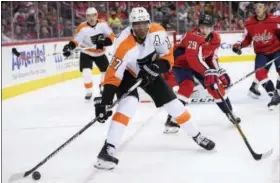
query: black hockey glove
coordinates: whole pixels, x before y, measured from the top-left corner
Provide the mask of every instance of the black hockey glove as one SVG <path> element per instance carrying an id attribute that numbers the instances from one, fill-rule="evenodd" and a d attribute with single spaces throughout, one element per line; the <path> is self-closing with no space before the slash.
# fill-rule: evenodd
<path id="1" fill-rule="evenodd" d="M 106 120 L 112 115 L 112 111 L 110 110 L 107 111 L 106 106 L 106 105 L 102 103 L 102 97 L 95 97 L 94 100 L 95 111 L 95 115 L 98 119 L 96 120 L 101 123 L 105 123 Z"/>
<path id="2" fill-rule="evenodd" d="M 99 35 L 92 36 L 90 37 L 93 45 L 94 44 L 96 45 L 96 49 L 103 49 L 104 46 L 107 46 L 112 45 L 112 42 L 110 38 L 106 37 L 102 34 L 97 34 Z"/>
<path id="3" fill-rule="evenodd" d="M 232 51 L 237 54 L 240 55 L 242 54 L 241 48 L 242 50 L 242 44 L 240 43 L 235 43 L 234 45 L 233 43 Z"/>
<path id="4" fill-rule="evenodd" d="M 159 68 L 157 64 L 149 64 L 151 65 L 146 65 L 142 66 L 140 71 L 138 75 L 138 78 L 142 78 L 143 80 L 141 84 L 142 87 L 145 88 L 152 84 L 158 76 L 159 76 L 160 72 Z"/>
<path id="5" fill-rule="evenodd" d="M 71 50 L 74 50 L 76 47 L 75 43 L 71 41 L 69 43 L 65 45 L 62 51 L 63 51 L 63 54 L 66 58 L 70 56 L 71 54 Z"/>

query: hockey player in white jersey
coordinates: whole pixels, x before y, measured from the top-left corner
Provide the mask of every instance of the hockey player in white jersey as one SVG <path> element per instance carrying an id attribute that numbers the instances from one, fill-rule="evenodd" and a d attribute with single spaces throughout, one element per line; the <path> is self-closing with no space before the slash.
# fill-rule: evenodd
<path id="1" fill-rule="evenodd" d="M 104 83 L 104 89 L 101 97 L 94 98 L 95 108 L 95 114 L 99 122 L 103 123 L 112 115 L 112 111 L 108 111 L 105 107 L 113 103 L 112 102 L 115 94 L 119 97 L 126 93 L 131 86 L 135 84 L 138 77 L 143 79 L 140 87 L 152 98 L 157 107 L 163 107 L 176 121 L 181 127 L 198 145 L 207 150 L 212 150 L 216 143 L 201 135 L 200 131 L 195 127 L 194 121 L 190 120 L 191 115 L 184 107 L 182 103 L 177 99 L 175 94 L 163 78 L 162 73 L 168 72 L 171 68 L 174 62 L 173 53 L 173 48 L 168 39 L 167 34 L 163 27 L 158 24 L 150 23 L 150 16 L 145 8 L 142 7 L 132 8 L 129 18 L 130 24 L 126 29 L 122 31 L 120 35 L 117 39 L 113 59 L 106 72 Z M 116 150 L 126 129 L 130 119 L 134 115 L 139 98 L 137 88 L 130 95 L 120 101 L 112 118 L 110 126 L 105 143 L 98 155 L 98 159 L 95 167 L 101 169 L 113 169 L 118 163 L 116 156 Z"/>
<path id="2" fill-rule="evenodd" d="M 79 46 L 83 48 L 92 48 L 81 51 L 79 64 L 80 68 L 80 72 L 82 72 L 84 82 L 84 86 L 86 90 L 86 94 L 85 99 L 90 100 L 93 94 L 93 86 L 92 73 L 93 61 L 101 72 L 101 83 L 103 80 L 104 74 L 109 64 L 107 56 L 105 54 L 105 47 L 112 45 L 115 38 L 115 36 L 108 24 L 104 20 L 98 19 L 97 20 L 98 14 L 97 10 L 93 7 L 91 7 L 86 10 L 86 22 L 82 22 L 76 29 L 74 36 L 69 43 L 64 46 L 63 50 L 63 54 L 65 57 L 69 57 L 74 49 Z"/>

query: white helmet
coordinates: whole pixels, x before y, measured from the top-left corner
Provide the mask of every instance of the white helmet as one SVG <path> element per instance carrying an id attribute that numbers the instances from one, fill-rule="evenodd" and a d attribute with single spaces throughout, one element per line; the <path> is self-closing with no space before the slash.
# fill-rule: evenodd
<path id="1" fill-rule="evenodd" d="M 149 21 L 150 23 L 150 16 L 146 9 L 143 7 L 134 7 L 136 8 L 132 8 L 132 10 L 130 14 L 129 19 L 130 24 L 132 24 L 134 22 Z"/>
<path id="2" fill-rule="evenodd" d="M 97 10 L 93 7 L 89 7 L 88 9 L 87 7 L 86 14 L 86 15 L 91 14 L 98 14 Z"/>

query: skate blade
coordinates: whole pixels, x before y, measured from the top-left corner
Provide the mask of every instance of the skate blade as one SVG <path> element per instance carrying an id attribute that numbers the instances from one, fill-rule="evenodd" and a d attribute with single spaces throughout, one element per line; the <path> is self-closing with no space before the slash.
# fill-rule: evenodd
<path id="1" fill-rule="evenodd" d="M 178 133 L 179 129 L 180 128 L 174 127 L 166 127 L 164 131 L 165 134 L 171 134 Z"/>
<path id="2" fill-rule="evenodd" d="M 116 164 L 112 162 L 105 161 L 100 159 L 98 159 L 98 160 L 94 166 L 95 168 L 103 170 L 113 170 L 116 166 Z"/>
<path id="3" fill-rule="evenodd" d="M 250 91 L 248 92 L 248 96 L 249 96 L 255 99 L 259 99 L 260 96 L 257 95 Z"/>

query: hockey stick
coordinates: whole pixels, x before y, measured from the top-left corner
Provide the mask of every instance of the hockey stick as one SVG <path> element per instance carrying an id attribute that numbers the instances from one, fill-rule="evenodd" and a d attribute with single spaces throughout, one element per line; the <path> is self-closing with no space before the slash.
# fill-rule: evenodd
<path id="1" fill-rule="evenodd" d="M 13 55 L 17 56 L 15 57 L 19 57 L 23 60 L 27 60 L 37 58 L 43 57 L 47 57 L 51 56 L 60 55 L 64 53 L 65 52 L 57 52 L 45 55 L 35 55 L 31 57 L 26 57 L 22 55 L 21 54 L 16 48 L 12 48 L 12 51 Z M 69 51 L 73 53 L 76 52 L 90 49 L 95 49 L 95 47 L 86 47 L 84 48 L 78 48 L 74 50 Z"/>
<path id="2" fill-rule="evenodd" d="M 235 118 L 233 114 L 225 100 L 221 94 L 219 89 L 218 88 L 217 84 L 215 84 L 214 87 L 222 101 L 224 103 L 228 110 L 230 115 L 233 120 L 234 124 L 238 130 L 242 138 L 245 143 L 251 154 L 255 160 L 260 160 L 265 158 L 269 156 L 273 153 L 273 149 L 271 149 L 268 151 L 264 153 L 260 154 L 259 154 L 255 152 L 254 151 L 248 141 L 246 137 L 239 124 L 237 123 Z"/>
<path id="3" fill-rule="evenodd" d="M 280 59 L 280 56 L 277 57 L 268 62 L 263 66 L 253 71 L 252 71 L 243 77 L 231 84 L 227 89 L 227 90 L 231 88 L 233 86 L 237 84 L 250 76 L 259 70 L 264 68 L 268 66 L 270 64 L 277 60 L 279 57 Z"/>
<path id="4" fill-rule="evenodd" d="M 11 175 L 11 176 L 8 181 L 10 182 L 18 180 L 24 178 L 28 176 L 44 164 L 49 160 L 61 150 L 65 147 L 71 142 L 79 136 L 86 130 L 95 123 L 98 119 L 98 117 L 96 117 L 80 130 L 70 138 L 64 143 L 55 150 L 44 159 L 35 166 L 29 170 L 23 173 L 18 173 Z M 126 97 L 141 84 L 142 80 L 143 79 L 138 79 L 136 83 L 132 86 L 130 87 L 128 91 L 124 94 L 111 105 L 106 109 L 111 109 L 123 99 Z"/>

